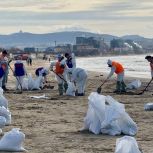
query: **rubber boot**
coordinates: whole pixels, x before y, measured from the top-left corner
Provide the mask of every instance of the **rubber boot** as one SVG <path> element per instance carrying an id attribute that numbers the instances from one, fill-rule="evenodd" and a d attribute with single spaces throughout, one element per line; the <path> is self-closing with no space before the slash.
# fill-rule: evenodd
<path id="1" fill-rule="evenodd" d="M 116 91 L 115 89 L 114 93 L 120 93 L 121 91 L 121 82 L 119 81 L 117 81 L 116 86 Z"/>
<path id="2" fill-rule="evenodd" d="M 78 93 L 77 97 L 78 96 L 84 96 L 84 93 Z"/>
<path id="3" fill-rule="evenodd" d="M 121 92 L 125 93 L 126 91 L 126 85 L 123 80 L 121 83 Z"/>
<path id="4" fill-rule="evenodd" d="M 64 91 L 66 94 L 66 92 L 68 88 L 68 85 L 65 81 L 64 86 Z"/>
<path id="5" fill-rule="evenodd" d="M 59 95 L 63 95 L 63 84 L 58 84 L 58 87 Z"/>

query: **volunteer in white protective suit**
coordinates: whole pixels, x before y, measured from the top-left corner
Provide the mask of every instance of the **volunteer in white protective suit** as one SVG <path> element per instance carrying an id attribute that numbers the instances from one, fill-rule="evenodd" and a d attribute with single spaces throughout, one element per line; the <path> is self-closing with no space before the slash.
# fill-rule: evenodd
<path id="1" fill-rule="evenodd" d="M 69 70 L 67 73 L 67 78 L 70 82 L 72 79 L 72 72 L 76 67 L 76 62 L 74 53 L 70 54 L 71 53 L 65 53 L 66 63 L 67 66 Z"/>
<path id="2" fill-rule="evenodd" d="M 74 70 L 73 68 L 72 75 L 72 82 L 74 82 L 76 86 L 77 93 L 76 96 L 84 96 L 85 94 L 85 89 L 87 78 L 88 77 L 87 73 L 84 69 L 80 68 L 75 68 Z"/>
<path id="3" fill-rule="evenodd" d="M 58 81 L 58 87 L 59 95 L 63 95 L 64 91 L 65 93 L 68 87 L 67 81 L 66 68 L 66 64 L 63 56 L 59 55 L 58 55 L 57 59 L 58 57 L 57 61 L 53 62 L 51 62 L 50 69 L 51 67 L 51 71 L 53 71 L 55 73 L 57 81 Z M 52 68 L 55 67 L 55 69 Z"/>
<path id="4" fill-rule="evenodd" d="M 44 78 L 44 83 L 47 83 L 47 76 L 49 73 L 49 69 L 48 68 L 40 67 L 36 69 L 35 74 L 37 77 L 43 76 L 42 77 L 42 79 L 40 81 L 40 87 L 43 88 L 44 84 L 43 85 L 43 80 Z"/>

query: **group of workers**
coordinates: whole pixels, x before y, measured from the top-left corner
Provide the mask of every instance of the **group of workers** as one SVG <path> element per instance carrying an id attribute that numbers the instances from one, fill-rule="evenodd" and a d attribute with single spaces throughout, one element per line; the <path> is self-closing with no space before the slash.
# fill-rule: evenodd
<path id="1" fill-rule="evenodd" d="M 49 74 L 49 70 L 53 72 L 55 75 L 58 83 L 58 87 L 59 95 L 63 95 L 66 91 L 68 87 L 68 82 L 73 82 L 76 88 L 76 96 L 84 96 L 85 94 L 85 88 L 88 76 L 86 71 L 85 70 L 81 68 L 77 68 L 76 65 L 75 55 L 72 53 L 73 54 L 67 53 L 66 52 L 64 56 L 60 54 L 58 55 L 56 60 L 51 62 L 49 69 L 48 68 L 40 67 L 36 69 L 35 74 L 38 78 L 41 75 L 44 79 L 44 83 L 47 83 L 47 75 Z M 114 73 L 118 74 L 117 75 L 116 90 L 113 92 L 118 93 L 125 93 L 126 91 L 126 86 L 124 82 L 124 69 L 123 65 L 118 62 L 108 59 L 107 63 L 111 70 L 106 80 L 109 80 Z M 0 86 L 4 91 L 8 90 L 6 87 L 7 79 L 8 75 L 9 63 L 7 56 L 8 54 L 6 50 L 5 50 L 1 53 L 0 58 Z M 20 57 L 15 61 L 14 65 L 14 69 L 12 70 L 16 79 L 16 89 L 19 89 L 23 82 L 25 75 L 27 75 L 27 72 L 24 65 Z M 145 59 L 150 63 L 152 80 L 153 78 L 153 57 L 151 56 L 146 56 Z"/>

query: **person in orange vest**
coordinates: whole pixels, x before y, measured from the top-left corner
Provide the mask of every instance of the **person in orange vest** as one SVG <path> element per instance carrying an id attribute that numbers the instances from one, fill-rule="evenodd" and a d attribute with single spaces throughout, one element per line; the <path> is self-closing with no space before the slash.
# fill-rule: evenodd
<path id="1" fill-rule="evenodd" d="M 146 56 L 145 59 L 149 62 L 150 62 L 151 75 L 151 76 L 153 80 L 153 57 L 151 56 Z"/>
<path id="2" fill-rule="evenodd" d="M 67 92 L 66 91 L 68 87 L 66 73 L 65 68 L 66 70 L 66 64 L 64 58 L 64 57 L 59 54 L 57 58 L 57 61 L 55 62 L 51 62 L 51 71 L 54 71 L 55 74 L 56 74 L 56 78 L 58 82 L 58 87 L 59 95 L 63 95 L 63 92 Z M 55 69 L 53 70 L 53 67 L 55 67 Z"/>
<path id="3" fill-rule="evenodd" d="M 119 63 L 115 61 L 111 61 L 110 58 L 107 63 L 110 68 L 111 66 L 111 70 L 107 78 L 107 79 L 111 78 L 111 77 L 115 72 L 117 75 L 117 77 L 116 90 L 113 92 L 118 93 L 122 93 L 126 92 L 126 86 L 124 82 L 124 69 L 122 65 L 122 64 Z"/>

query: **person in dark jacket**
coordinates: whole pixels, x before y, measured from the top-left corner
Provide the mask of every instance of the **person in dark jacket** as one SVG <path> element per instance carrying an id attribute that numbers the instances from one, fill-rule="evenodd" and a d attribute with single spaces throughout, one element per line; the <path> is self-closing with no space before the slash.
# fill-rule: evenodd
<path id="1" fill-rule="evenodd" d="M 23 62 L 22 62 L 20 57 L 19 56 L 14 64 L 14 76 L 17 77 L 16 82 L 16 87 L 17 91 L 19 89 L 21 89 L 21 87 L 23 84 L 23 80 L 25 76 L 26 74 L 27 76 L 27 73 L 24 65 Z"/>

